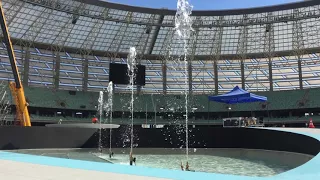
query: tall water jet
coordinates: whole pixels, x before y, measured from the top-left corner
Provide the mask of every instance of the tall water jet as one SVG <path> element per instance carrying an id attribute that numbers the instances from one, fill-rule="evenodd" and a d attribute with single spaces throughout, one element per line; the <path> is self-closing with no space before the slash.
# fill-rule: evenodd
<path id="1" fill-rule="evenodd" d="M 184 55 L 183 59 L 184 61 L 185 81 L 185 92 L 184 90 L 185 96 L 185 123 L 186 143 L 185 141 L 186 147 L 186 152 L 187 162 L 188 160 L 188 151 L 189 143 L 188 138 L 189 140 L 188 133 L 188 102 L 188 62 L 187 58 L 188 52 L 188 41 L 193 30 L 192 27 L 192 22 L 191 15 L 193 6 L 190 4 L 188 0 L 178 0 L 177 3 L 177 11 L 175 17 L 175 29 L 179 40 L 183 42 Z"/>
<path id="2" fill-rule="evenodd" d="M 103 149 L 102 144 L 102 125 L 101 123 L 102 119 L 104 102 L 103 101 L 103 91 L 100 91 L 99 93 L 98 104 L 99 120 L 99 142 L 98 147 L 99 145 L 98 149 L 101 154 L 102 151 L 102 147 Z"/>
<path id="3" fill-rule="evenodd" d="M 128 74 L 130 78 L 130 84 L 129 88 L 131 89 L 131 101 L 130 105 L 131 115 L 131 135 L 131 139 L 130 143 L 131 143 L 130 149 L 130 153 L 132 153 L 133 147 L 133 136 L 134 138 L 133 130 L 133 126 L 134 122 L 133 117 L 134 119 L 133 115 L 134 95 L 134 81 L 135 77 L 136 61 L 136 51 L 135 47 L 130 47 L 129 53 L 127 59 Z"/>
<path id="4" fill-rule="evenodd" d="M 113 83 L 114 82 L 110 81 L 107 88 L 107 98 L 108 96 L 107 103 L 105 105 L 106 118 L 110 119 L 109 120 L 110 127 L 112 124 L 113 106 Z M 111 159 L 112 151 L 112 127 L 109 128 L 109 149 L 110 157 Z"/>

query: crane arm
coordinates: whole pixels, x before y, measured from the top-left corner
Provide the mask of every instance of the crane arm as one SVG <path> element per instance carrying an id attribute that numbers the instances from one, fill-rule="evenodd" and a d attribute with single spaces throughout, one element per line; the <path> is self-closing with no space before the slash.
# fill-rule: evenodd
<path id="1" fill-rule="evenodd" d="M 26 99 L 25 96 L 24 91 L 19 74 L 17 64 L 16 66 L 16 61 L 13 49 L 12 43 L 10 38 L 6 21 L 3 9 L 2 3 L 0 0 L 0 23 L 3 35 L 3 39 L 5 43 L 7 50 L 12 70 L 14 78 L 14 82 L 10 82 L 10 89 L 14 98 L 16 104 L 17 118 L 19 119 L 22 126 L 31 126 L 30 118 L 29 116 Z"/>

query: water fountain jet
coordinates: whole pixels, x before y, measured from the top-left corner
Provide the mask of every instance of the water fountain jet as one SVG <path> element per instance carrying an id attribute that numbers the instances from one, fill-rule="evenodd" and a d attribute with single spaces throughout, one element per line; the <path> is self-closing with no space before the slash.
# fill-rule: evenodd
<path id="1" fill-rule="evenodd" d="M 130 154 L 132 154 L 133 148 L 133 135 L 134 137 L 133 130 L 133 126 L 134 122 L 133 117 L 134 119 L 133 115 L 134 95 L 134 81 L 135 77 L 136 59 L 136 51 L 135 47 L 130 47 L 129 53 L 127 59 L 128 74 L 130 78 L 130 83 L 129 87 L 131 90 L 131 101 L 130 105 L 131 117 L 131 136 Z"/>
<path id="2" fill-rule="evenodd" d="M 102 152 L 102 124 L 101 120 L 102 122 L 103 108 L 103 103 L 104 105 L 103 98 L 103 91 L 100 91 L 99 93 L 98 104 L 99 120 L 99 140 L 98 149 L 101 154 Z"/>
<path id="3" fill-rule="evenodd" d="M 189 95 L 188 86 L 188 61 L 187 57 L 188 53 L 188 41 L 193 30 L 192 25 L 192 20 L 190 14 L 191 16 L 193 6 L 190 4 L 188 0 L 178 0 L 177 3 L 177 11 L 175 17 L 175 29 L 179 40 L 182 41 L 183 45 L 184 55 L 183 59 L 184 63 L 185 79 L 185 92 L 184 90 L 185 96 L 185 123 L 186 143 L 185 141 L 186 147 L 186 153 L 187 163 L 188 161 L 189 147 L 188 136 L 189 132 L 188 127 L 188 93 Z"/>
<path id="4" fill-rule="evenodd" d="M 107 88 L 107 98 L 108 96 L 107 103 L 105 105 L 106 118 L 109 118 L 109 122 L 110 126 L 112 126 L 112 122 L 113 108 L 113 83 L 114 82 L 110 81 Z M 113 156 L 112 147 L 112 127 L 110 127 L 109 132 L 109 157 L 111 158 Z"/>

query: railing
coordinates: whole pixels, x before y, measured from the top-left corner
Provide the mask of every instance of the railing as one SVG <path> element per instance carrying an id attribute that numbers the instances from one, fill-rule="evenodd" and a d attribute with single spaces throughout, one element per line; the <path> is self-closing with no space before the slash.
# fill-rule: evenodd
<path id="1" fill-rule="evenodd" d="M 57 123 L 61 122 L 62 124 L 65 123 L 91 123 L 91 122 L 90 118 L 86 118 L 64 117 L 60 117 L 38 116 L 32 115 L 31 117 L 31 121 L 34 122 L 40 122 Z M 265 118 L 264 120 L 264 124 L 270 124 L 281 123 L 285 124 L 294 123 L 305 123 L 309 121 L 309 118 L 313 118 L 313 122 L 320 122 L 320 116 L 311 116 L 309 117 L 297 117 L 275 118 Z M 147 119 L 147 120 L 142 118 L 140 119 L 136 118 L 135 120 L 134 118 L 134 124 L 137 125 L 145 124 L 174 125 L 182 125 L 186 122 L 183 120 L 171 120 L 157 119 L 157 121 L 156 121 L 152 118 Z M 192 125 L 222 125 L 223 123 L 222 119 L 220 120 L 216 120 L 208 119 L 210 120 L 201 119 L 198 119 L 194 120 L 189 120 L 189 124 Z M 130 123 L 130 119 L 128 118 L 114 118 L 113 121 L 114 124 L 118 124 L 125 125 Z M 108 120 L 104 121 L 101 122 L 108 124 Z"/>

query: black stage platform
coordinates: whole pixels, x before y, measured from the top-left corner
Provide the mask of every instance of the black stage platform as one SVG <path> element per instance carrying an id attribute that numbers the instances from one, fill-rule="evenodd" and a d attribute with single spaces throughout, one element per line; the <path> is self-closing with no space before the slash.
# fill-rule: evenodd
<path id="1" fill-rule="evenodd" d="M 233 148 L 256 149 L 283 151 L 294 152 L 313 155 L 319 154 L 320 146 L 320 141 L 311 137 L 295 133 L 259 128 L 223 128 L 207 126 L 197 126 L 194 128 L 190 125 L 189 144 L 189 148 Z M 0 127 L 0 150 L 17 149 L 29 149 L 52 148 L 94 148 L 98 147 L 99 130 L 91 128 L 47 127 Z M 182 141 L 185 137 L 185 133 L 177 134 L 182 127 L 172 126 L 167 126 L 162 129 L 145 129 L 140 126 L 134 126 L 134 143 L 141 148 L 179 148 L 184 145 Z M 130 129 L 126 126 L 121 126 L 117 129 L 113 129 L 112 137 L 113 147 L 121 148 L 130 146 Z M 109 128 L 102 131 L 103 144 L 108 148 L 109 142 Z"/>

